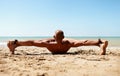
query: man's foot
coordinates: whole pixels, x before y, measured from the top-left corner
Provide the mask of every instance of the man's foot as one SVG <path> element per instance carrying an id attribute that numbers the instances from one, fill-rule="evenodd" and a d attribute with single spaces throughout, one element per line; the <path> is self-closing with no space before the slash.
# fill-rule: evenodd
<path id="1" fill-rule="evenodd" d="M 102 40 L 100 41 L 102 42 L 100 46 L 102 53 L 101 51 L 101 55 L 105 55 L 106 53 L 106 49 L 108 45 L 108 41 Z"/>
<path id="2" fill-rule="evenodd" d="M 14 40 L 16 41 L 9 41 L 7 45 L 12 55 L 13 53 L 14 55 L 14 51 L 17 46 L 17 44 L 18 40 Z"/>

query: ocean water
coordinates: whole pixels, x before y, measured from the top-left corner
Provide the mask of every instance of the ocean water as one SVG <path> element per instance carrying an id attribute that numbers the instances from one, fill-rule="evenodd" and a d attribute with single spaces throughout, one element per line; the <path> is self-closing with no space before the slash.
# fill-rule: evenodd
<path id="1" fill-rule="evenodd" d="M 96 40 L 100 38 L 101 39 L 108 40 L 109 42 L 109 46 L 120 47 L 120 37 L 83 37 L 75 36 L 73 37 L 67 37 L 65 38 L 70 38 L 80 40 L 87 40 L 85 39 L 90 40 Z M 15 36 L 13 37 L 0 37 L 0 45 L 6 45 L 9 40 L 16 40 L 14 39 L 21 40 L 36 40 L 48 38 L 52 38 L 52 36 L 39 36 L 41 37 L 37 36 L 25 37 L 19 37 Z"/>

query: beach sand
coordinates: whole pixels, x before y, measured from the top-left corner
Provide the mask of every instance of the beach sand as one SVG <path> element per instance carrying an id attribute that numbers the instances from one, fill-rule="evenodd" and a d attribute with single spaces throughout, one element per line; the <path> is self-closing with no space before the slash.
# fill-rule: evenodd
<path id="1" fill-rule="evenodd" d="M 68 52 L 67 54 L 62 54 L 52 55 L 46 48 L 32 47 L 20 47 L 16 48 L 15 55 L 9 55 L 9 49 L 6 47 L 1 46 L 0 49 L 0 76 L 119 76 L 120 74 L 120 47 L 108 47 L 107 50 L 107 55 L 99 55 L 100 51 L 101 50 L 97 47 L 85 47 L 71 48 Z"/>

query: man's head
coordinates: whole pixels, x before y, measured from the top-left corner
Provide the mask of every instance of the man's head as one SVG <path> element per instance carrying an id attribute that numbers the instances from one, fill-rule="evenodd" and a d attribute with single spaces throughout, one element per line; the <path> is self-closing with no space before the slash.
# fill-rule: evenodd
<path id="1" fill-rule="evenodd" d="M 57 41 L 62 41 L 62 40 L 64 37 L 64 32 L 61 30 L 57 30 L 55 33 L 54 37 L 56 40 Z"/>

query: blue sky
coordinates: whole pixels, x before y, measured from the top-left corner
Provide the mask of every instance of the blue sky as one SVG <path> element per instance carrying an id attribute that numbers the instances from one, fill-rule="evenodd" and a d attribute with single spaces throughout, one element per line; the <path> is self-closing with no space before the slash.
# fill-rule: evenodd
<path id="1" fill-rule="evenodd" d="M 54 32 L 58 29 L 60 29 L 64 31 L 66 36 L 120 36 L 120 0 L 0 0 L 0 36 L 50 36 L 54 34 Z"/>

